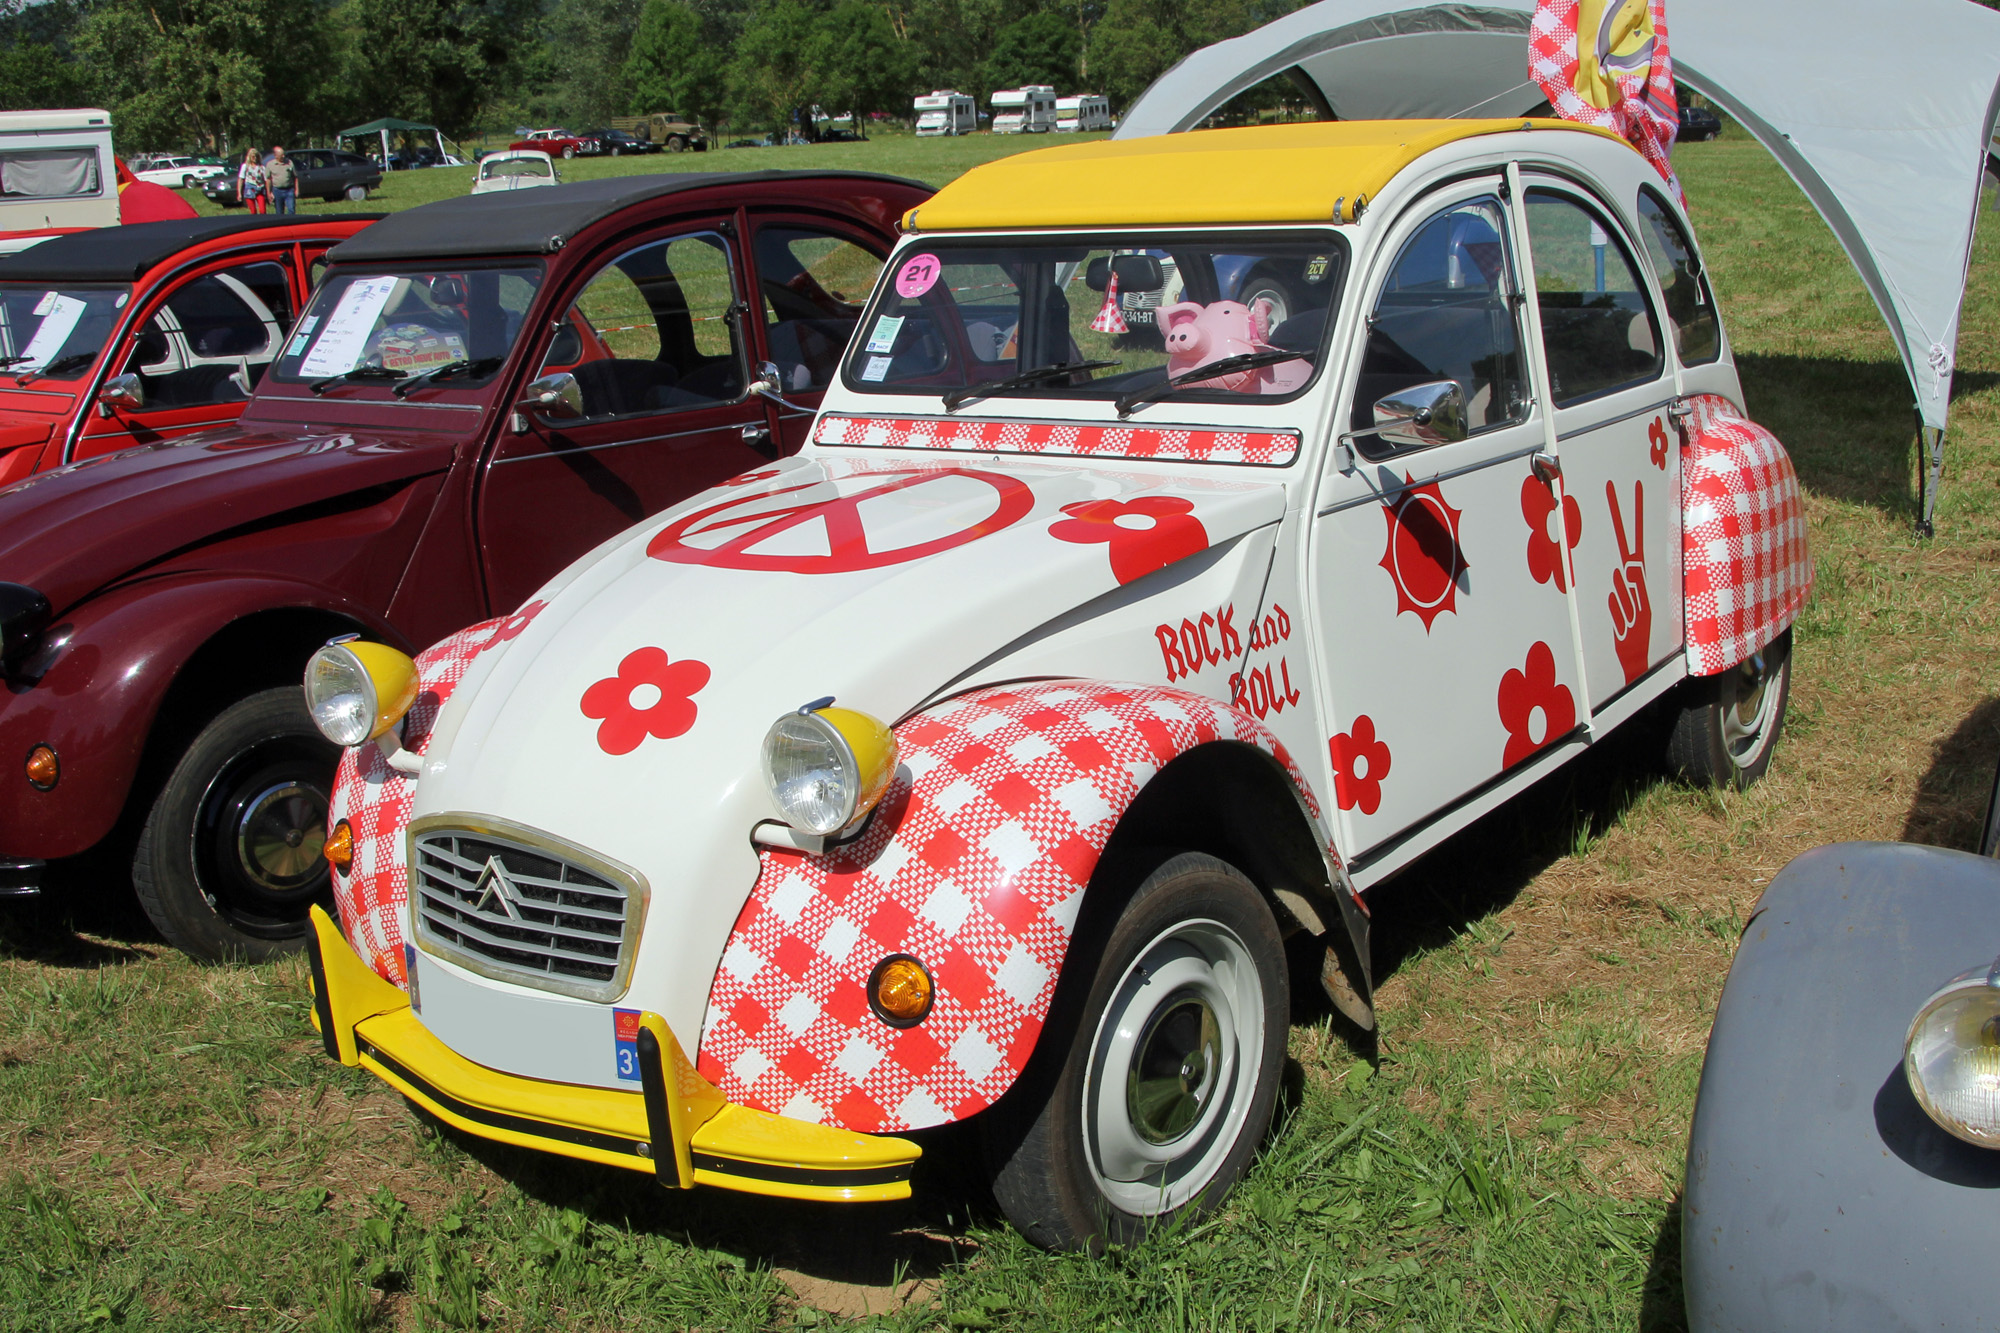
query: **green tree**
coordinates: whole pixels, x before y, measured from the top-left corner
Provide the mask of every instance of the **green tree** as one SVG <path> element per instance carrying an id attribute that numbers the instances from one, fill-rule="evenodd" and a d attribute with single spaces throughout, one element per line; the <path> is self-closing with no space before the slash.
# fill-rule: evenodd
<path id="1" fill-rule="evenodd" d="M 816 23 L 807 54 L 812 76 L 807 94 L 829 111 L 853 112 L 857 128 L 863 127 L 868 111 L 906 111 L 918 75 L 919 54 L 910 42 L 898 37 L 885 10 L 867 0 L 844 0 Z"/>
<path id="2" fill-rule="evenodd" d="M 454 137 L 474 131 L 511 85 L 521 57 L 535 48 L 523 35 L 534 31 L 538 0 L 346 0 L 335 13 L 344 33 L 340 104 L 342 124 L 389 115 L 434 124 Z"/>
<path id="3" fill-rule="evenodd" d="M 581 133 L 602 128 L 611 117 L 628 113 L 633 95 L 624 71 L 646 0 L 556 0 L 544 25 L 544 45 L 554 78 L 550 91 L 556 120 Z"/>
<path id="4" fill-rule="evenodd" d="M 987 83 L 994 88 L 1008 88 L 1038 84 L 1051 85 L 1064 95 L 1077 91 L 1083 36 L 1067 16 L 1050 10 L 1022 17 L 999 30 L 987 68 Z"/>
<path id="5" fill-rule="evenodd" d="M 697 11 L 680 0 L 647 0 L 624 69 L 633 113 L 646 114 L 671 110 L 711 123 L 720 117 L 727 88 L 725 63 L 718 43 Z"/>
<path id="6" fill-rule="evenodd" d="M 737 115 L 746 123 L 782 132 L 791 125 L 794 110 L 807 103 L 814 92 L 815 74 L 809 58 L 820 10 L 802 0 L 768 0 L 753 13 L 736 44 L 729 75 L 731 101 Z"/>
<path id="7" fill-rule="evenodd" d="M 0 0 L 0 110 L 53 108 L 86 105 L 97 99 L 96 89 L 87 70 L 75 58 L 71 42 L 82 12 L 74 0 L 49 0 L 31 5 L 22 0 Z"/>
<path id="8" fill-rule="evenodd" d="M 1088 54 L 1091 77 L 1115 107 L 1128 107 L 1152 81 L 1194 50 L 1247 32 L 1297 8 L 1297 0 L 1109 0 L 1103 15 L 1091 31 Z"/>

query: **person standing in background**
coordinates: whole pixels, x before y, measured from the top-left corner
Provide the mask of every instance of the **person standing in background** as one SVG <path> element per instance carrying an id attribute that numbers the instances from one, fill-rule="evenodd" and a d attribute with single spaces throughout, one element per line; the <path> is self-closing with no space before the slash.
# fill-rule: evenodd
<path id="1" fill-rule="evenodd" d="M 245 204 L 253 215 L 266 213 L 265 173 L 255 148 L 245 150 L 243 159 L 237 170 L 237 193 L 239 201 Z"/>
<path id="2" fill-rule="evenodd" d="M 281 145 L 273 148 L 271 157 L 264 164 L 265 181 L 270 193 L 272 212 L 280 214 L 296 214 L 296 170 L 287 156 L 285 148 Z"/>

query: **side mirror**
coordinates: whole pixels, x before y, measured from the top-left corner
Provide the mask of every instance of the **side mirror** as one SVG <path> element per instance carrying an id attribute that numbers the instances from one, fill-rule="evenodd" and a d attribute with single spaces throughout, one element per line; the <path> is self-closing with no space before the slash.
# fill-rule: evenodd
<path id="1" fill-rule="evenodd" d="M 549 420 L 579 419 L 585 415 L 582 391 L 576 377 L 567 370 L 542 376 L 526 386 L 526 395 L 516 406 L 520 409 Z"/>
<path id="2" fill-rule="evenodd" d="M 98 401 L 101 414 L 108 417 L 115 409 L 140 410 L 146 403 L 142 384 L 137 374 L 123 373 L 109 378 L 99 390 Z"/>
<path id="3" fill-rule="evenodd" d="M 1463 390 L 1459 382 L 1447 380 L 1415 385 L 1380 398 L 1373 405 L 1374 426 L 1370 432 L 1389 445 L 1400 448 L 1422 448 L 1465 440 L 1468 434 Z"/>
<path id="4" fill-rule="evenodd" d="M 775 396 L 782 394 L 785 388 L 780 368 L 772 361 L 759 361 L 749 390 L 753 393 Z"/>

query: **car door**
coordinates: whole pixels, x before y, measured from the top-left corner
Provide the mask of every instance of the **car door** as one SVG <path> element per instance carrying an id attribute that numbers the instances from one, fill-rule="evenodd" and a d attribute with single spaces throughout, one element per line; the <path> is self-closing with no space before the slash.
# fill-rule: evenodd
<path id="1" fill-rule="evenodd" d="M 541 372 L 571 374 L 581 397 L 581 416 L 558 420 L 527 411 L 501 437 L 484 470 L 479 501 L 479 536 L 491 607 L 511 610 L 564 565 L 619 531 L 692 494 L 774 457 L 763 399 L 749 394 L 741 264 L 730 221 L 714 219 L 623 244 L 569 284 L 560 316 L 529 350 Z"/>
<path id="2" fill-rule="evenodd" d="M 1356 433 L 1351 452 L 1332 450 L 1316 499 L 1310 566 L 1323 698 L 1330 702 L 1329 742 L 1344 845 L 1359 859 L 1574 731 L 1583 718 L 1571 622 L 1569 571 L 1552 517 L 1551 492 L 1534 469 L 1544 430 L 1530 385 L 1517 258 L 1497 176 L 1453 185 L 1423 198 L 1384 237 L 1374 269 L 1358 275 L 1368 319 L 1358 360 L 1346 372 L 1339 429 L 1365 433 L 1375 424 L 1378 403 L 1393 403 L 1422 386 L 1456 383 L 1463 403 L 1464 438 L 1427 445 Z"/>
<path id="3" fill-rule="evenodd" d="M 862 231 L 806 215 L 770 213 L 752 216 L 752 254 L 756 283 L 760 357 L 777 367 L 784 397 L 804 408 L 815 408 L 832 382 L 861 313 L 887 255 L 882 241 Z M 782 454 L 794 452 L 804 443 L 813 414 L 792 411 L 772 405 Z"/>
<path id="4" fill-rule="evenodd" d="M 288 254 L 277 252 L 229 260 L 194 270 L 153 296 L 126 330 L 108 363 L 111 374 L 135 374 L 144 400 L 139 406 L 88 411 L 67 462 L 234 422 L 279 348 L 297 310 Z"/>
<path id="5" fill-rule="evenodd" d="M 1546 375 L 1554 405 L 1564 490 L 1577 507 L 1572 558 L 1577 582 L 1578 621 L 1590 706 L 1597 710 L 1678 651 L 1683 640 L 1679 454 L 1671 409 L 1676 393 L 1662 324 L 1619 216 L 1570 180 L 1524 172 L 1526 228 L 1533 257 L 1534 289 Z"/>

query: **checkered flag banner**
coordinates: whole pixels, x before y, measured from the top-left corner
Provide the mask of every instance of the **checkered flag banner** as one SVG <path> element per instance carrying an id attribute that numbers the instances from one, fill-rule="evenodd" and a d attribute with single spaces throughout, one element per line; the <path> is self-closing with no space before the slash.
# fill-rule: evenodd
<path id="1" fill-rule="evenodd" d="M 1115 271 L 1110 275 L 1104 302 L 1090 326 L 1095 332 L 1119 334 L 1126 333 L 1128 329 L 1121 310 L 1117 277 Z"/>
<path id="2" fill-rule="evenodd" d="M 1627 139 L 1661 173 L 1683 204 L 1686 200 L 1669 160 L 1678 127 L 1678 112 L 1663 0 L 1539 0 L 1530 27 L 1530 75 L 1547 96 L 1557 116 L 1570 121 L 1607 128 Z"/>

